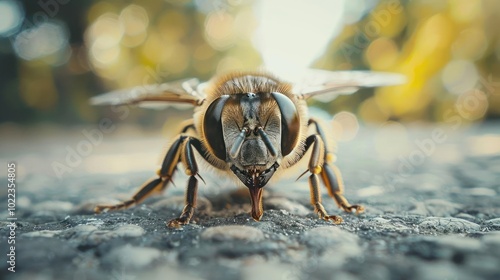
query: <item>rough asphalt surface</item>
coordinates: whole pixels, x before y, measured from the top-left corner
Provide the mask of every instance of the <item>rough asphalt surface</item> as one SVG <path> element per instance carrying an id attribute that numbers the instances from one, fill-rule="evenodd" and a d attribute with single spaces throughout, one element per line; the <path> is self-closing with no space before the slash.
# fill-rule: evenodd
<path id="1" fill-rule="evenodd" d="M 64 146 L 75 147 L 77 138 L 61 145 L 44 140 L 36 147 L 37 139 L 24 140 L 19 143 L 7 143 L 10 150 L 1 156 L 2 165 L 11 160 L 17 161 L 19 169 L 16 198 L 16 273 L 7 272 L 8 234 L 6 186 L 0 192 L 2 202 L 0 240 L 0 279 L 19 279 L 352 279 L 500 279 L 500 163 L 498 123 L 445 132 L 447 140 L 427 147 L 428 152 L 420 163 L 415 140 L 431 139 L 433 128 L 412 128 L 409 134 L 409 150 L 392 158 L 383 159 L 383 149 L 397 148 L 398 137 L 380 137 L 377 129 L 362 129 L 354 141 L 339 144 L 338 163 L 346 181 L 346 196 L 350 201 L 364 204 L 367 212 L 359 216 L 340 212 L 323 188 L 323 204 L 329 213 L 341 215 L 345 223 L 336 225 L 317 219 L 310 206 L 307 177 L 295 182 L 296 176 L 267 186 L 264 196 L 265 214 L 260 222 L 253 221 L 249 215 L 249 199 L 245 188 L 236 188 L 233 183 L 201 172 L 208 185 L 200 183 L 199 204 L 193 223 L 180 229 L 166 228 L 165 222 L 177 216 L 182 208 L 186 175 L 180 175 L 163 195 L 152 197 L 139 206 L 127 210 L 96 215 L 90 211 L 97 202 L 116 201 L 129 197 L 143 181 L 154 175 L 154 170 L 124 171 L 104 174 L 90 171 L 94 163 L 104 161 L 100 156 L 112 147 L 122 147 L 114 155 L 133 153 L 136 160 L 140 160 L 130 143 L 119 143 L 118 137 L 109 137 L 77 166 L 60 180 L 53 175 L 44 175 L 41 170 L 51 171 L 50 163 L 64 158 Z M 144 150 L 153 153 L 161 151 L 161 140 L 150 142 L 145 137 L 132 140 Z M 99 167 L 102 172 L 112 168 L 112 161 L 127 161 L 118 157 Z M 2 186 L 6 185 L 6 171 L 2 168 Z M 36 148 L 22 148 L 29 142 Z"/>

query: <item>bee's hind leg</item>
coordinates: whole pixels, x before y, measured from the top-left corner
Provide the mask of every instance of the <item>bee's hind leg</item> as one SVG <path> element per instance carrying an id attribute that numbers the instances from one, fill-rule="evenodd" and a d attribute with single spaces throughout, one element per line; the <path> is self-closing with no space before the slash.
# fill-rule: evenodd
<path id="1" fill-rule="evenodd" d="M 338 206 L 348 213 L 354 211 L 358 214 L 364 212 L 364 206 L 356 204 L 351 205 L 343 195 L 343 183 L 341 175 L 339 169 L 334 165 L 330 165 L 329 163 L 325 162 L 321 173 L 321 177 L 328 191 L 330 196 L 334 199 Z"/>
<path id="2" fill-rule="evenodd" d="M 361 205 L 356 205 L 358 204 L 351 205 L 343 195 L 344 187 L 342 176 L 339 169 L 333 164 L 334 158 L 335 160 L 335 155 L 328 150 L 326 139 L 325 135 L 320 126 L 318 122 L 313 119 L 309 119 L 309 125 L 314 125 L 317 133 L 323 141 L 325 146 L 324 153 L 324 162 L 323 167 L 321 172 L 321 176 L 322 180 L 326 187 L 330 196 L 334 199 L 339 208 L 343 209 L 344 211 L 349 212 L 356 211 L 357 214 L 364 212 L 364 207 Z"/>
<path id="3" fill-rule="evenodd" d="M 167 186 L 173 176 L 180 158 L 180 153 L 183 142 L 188 136 L 181 136 L 172 144 L 165 157 L 161 168 L 158 172 L 158 178 L 148 181 L 129 199 L 121 203 L 109 205 L 97 205 L 94 209 L 95 213 L 100 213 L 104 211 L 109 211 L 125 209 L 131 206 L 139 203 L 151 195 L 161 193 Z"/>
<path id="4" fill-rule="evenodd" d="M 186 166 L 186 174 L 190 176 L 188 182 L 185 200 L 185 206 L 179 218 L 174 219 L 168 222 L 166 226 L 173 227 L 178 227 L 189 223 L 194 213 L 196 206 L 196 202 L 198 183 L 196 176 L 203 180 L 198 173 L 198 168 L 194 154 L 193 146 L 205 160 L 209 161 L 204 152 L 204 147 L 200 140 L 186 134 L 188 130 L 195 129 L 192 120 L 188 120 L 185 124 L 180 134 L 169 149 L 164 159 L 160 170 L 157 172 L 159 177 L 147 182 L 128 200 L 117 204 L 105 205 L 99 205 L 94 208 L 95 213 L 99 213 L 105 211 L 125 209 L 131 206 L 139 203 L 151 195 L 159 193 L 163 191 L 171 180 L 176 170 L 178 163 L 181 162 Z"/>
<path id="5" fill-rule="evenodd" d="M 148 181 L 141 187 L 137 193 L 133 195 L 130 199 L 116 204 L 104 205 L 98 205 L 94 208 L 94 212 L 97 213 L 124 209 L 128 208 L 133 205 L 137 204 L 141 201 L 153 194 L 158 192 L 164 188 L 165 182 L 162 178 L 158 178 Z"/>

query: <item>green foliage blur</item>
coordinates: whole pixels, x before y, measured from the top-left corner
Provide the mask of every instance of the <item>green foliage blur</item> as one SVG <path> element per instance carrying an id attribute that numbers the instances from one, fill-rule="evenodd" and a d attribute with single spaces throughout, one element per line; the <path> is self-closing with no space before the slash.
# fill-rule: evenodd
<path id="1" fill-rule="evenodd" d="M 79 123 L 96 123 L 106 109 L 89 107 L 88 98 L 110 90 L 191 77 L 208 79 L 217 73 L 238 69 L 256 69 L 263 64 L 261 53 L 252 41 L 261 20 L 255 12 L 255 1 L 246 0 L 189 1 L 185 0 L 107 1 L 45 0 L 31 1 L 0 0 L 0 123 L 11 122 L 24 124 L 53 123 L 68 125 Z M 312 66 L 329 70 L 371 70 L 404 73 L 408 78 L 409 83 L 399 86 L 382 88 L 340 98 L 329 104 L 314 103 L 332 114 L 344 110 L 354 113 L 362 122 L 381 123 L 391 120 L 406 122 L 425 121 L 438 122 L 445 121 L 450 114 L 460 114 L 466 121 L 475 122 L 498 118 L 500 114 L 500 0 L 410 1 L 382 0 L 370 6 L 364 1 L 352 1 L 367 6 L 359 17 L 346 23 L 341 32 L 331 39 L 324 53 L 318 55 Z M 156 123 L 150 120 L 151 114 L 134 110 L 127 122 Z M 162 113 L 158 113 L 157 122 L 163 117 Z"/>

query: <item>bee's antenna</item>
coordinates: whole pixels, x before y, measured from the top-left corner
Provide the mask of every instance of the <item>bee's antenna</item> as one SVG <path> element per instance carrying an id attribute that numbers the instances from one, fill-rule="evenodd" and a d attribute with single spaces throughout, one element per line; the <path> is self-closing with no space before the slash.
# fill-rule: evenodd
<path id="1" fill-rule="evenodd" d="M 237 137 L 231 149 L 229 154 L 231 158 L 236 158 L 238 155 L 240 151 L 245 138 L 248 130 L 248 128 L 244 127 L 241 131 L 239 135 Z"/>
<path id="2" fill-rule="evenodd" d="M 270 140 L 268 136 L 262 128 L 263 127 L 259 127 L 255 130 L 258 132 L 267 148 L 273 157 L 275 157 L 277 154 L 276 150 Z"/>

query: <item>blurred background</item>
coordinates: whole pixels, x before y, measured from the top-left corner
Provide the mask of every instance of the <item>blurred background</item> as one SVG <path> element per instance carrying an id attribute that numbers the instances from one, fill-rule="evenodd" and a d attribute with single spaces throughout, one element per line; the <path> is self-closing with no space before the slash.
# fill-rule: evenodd
<path id="1" fill-rule="evenodd" d="M 311 67 L 330 70 L 368 70 L 399 72 L 407 76 L 409 82 L 405 85 L 368 90 L 349 96 L 343 96 L 330 103 L 313 102 L 316 107 L 333 114 L 344 110 L 361 123 L 383 123 L 389 121 L 408 123 L 417 121 L 445 122 L 458 113 L 466 123 L 494 119 L 500 117 L 500 16 L 500 2 L 495 0 L 418 1 L 398 1 L 394 0 L 314 1 L 301 4 L 282 0 L 268 1 L 232 0 L 197 1 L 177 0 L 153 1 L 80 1 L 60 0 L 32 1 L 0 0 L 0 121 L 25 125 L 52 124 L 70 125 L 95 123 L 104 115 L 114 116 L 108 109 L 90 107 L 87 101 L 91 97 L 110 90 L 191 77 L 206 79 L 229 70 L 256 69 L 262 65 L 277 73 L 287 67 Z M 166 113 L 132 110 L 126 122 L 156 127 L 164 122 Z"/>

